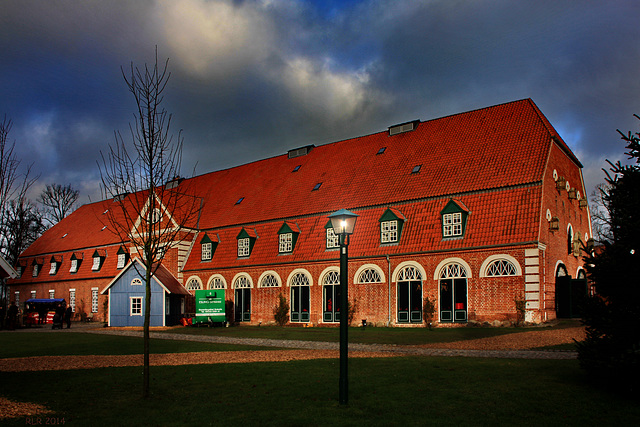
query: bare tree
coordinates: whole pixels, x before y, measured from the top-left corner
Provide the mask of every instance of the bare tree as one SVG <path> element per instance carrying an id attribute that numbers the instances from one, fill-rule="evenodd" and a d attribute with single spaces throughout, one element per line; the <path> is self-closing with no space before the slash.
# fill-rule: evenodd
<path id="1" fill-rule="evenodd" d="M 146 65 L 141 69 L 132 64 L 128 74 L 122 69 L 123 77 L 136 102 L 135 125 L 130 125 L 132 148 L 128 148 L 120 132 L 115 131 L 115 145 L 110 145 L 108 154 L 102 154 L 102 161 L 99 165 L 101 175 L 103 196 L 114 200 L 115 208 L 108 211 L 108 221 L 123 243 L 128 243 L 134 248 L 146 271 L 139 273 L 145 277 L 143 398 L 149 397 L 149 335 L 151 300 L 151 278 L 168 250 L 180 242 L 187 228 L 194 225 L 200 205 L 200 200 L 193 197 L 187 183 L 175 179 L 180 176 L 183 138 L 180 131 L 175 141 L 170 131 L 171 115 L 162 106 L 165 90 L 170 77 L 167 58 L 163 68 L 158 68 L 157 47 L 155 64 L 152 68 Z"/>
<path id="2" fill-rule="evenodd" d="M 51 227 L 60 221 L 73 211 L 77 200 L 79 196 L 79 191 L 73 188 L 69 185 L 64 185 L 54 183 L 46 186 L 40 195 L 38 201 L 44 207 L 44 219 Z"/>
<path id="3" fill-rule="evenodd" d="M 38 178 L 30 178 L 31 166 L 26 167 L 25 171 L 21 174 L 20 169 L 21 162 L 14 153 L 15 143 L 9 143 L 8 135 L 12 127 L 12 121 L 5 116 L 0 123 L 0 251 L 13 266 L 17 258 L 16 250 L 20 249 L 19 245 L 15 247 L 15 240 L 23 241 L 23 236 L 16 236 L 15 221 L 16 207 L 22 206 L 26 200 L 26 193 Z M 4 304 L 6 300 L 6 284 L 2 280 L 0 290 L 0 303 Z"/>
<path id="4" fill-rule="evenodd" d="M 22 196 L 10 201 L 8 211 L 6 242 L 6 247 L 7 261 L 14 265 L 17 261 L 20 254 L 43 233 L 46 228 L 44 224 L 42 215 L 31 201 Z"/>
<path id="5" fill-rule="evenodd" d="M 608 239 L 610 222 L 609 212 L 608 211 L 604 200 L 607 198 L 611 188 L 610 184 L 605 183 L 601 183 L 596 186 L 591 195 L 589 206 L 592 225 L 592 229 L 594 240 L 601 243 Z"/>

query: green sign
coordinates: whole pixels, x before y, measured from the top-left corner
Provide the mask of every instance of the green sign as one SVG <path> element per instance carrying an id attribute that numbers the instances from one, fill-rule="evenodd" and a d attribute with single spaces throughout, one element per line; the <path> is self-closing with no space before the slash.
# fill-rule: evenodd
<path id="1" fill-rule="evenodd" d="M 195 318 L 193 319 L 193 323 L 225 322 L 225 289 L 216 289 L 214 290 L 195 290 Z"/>

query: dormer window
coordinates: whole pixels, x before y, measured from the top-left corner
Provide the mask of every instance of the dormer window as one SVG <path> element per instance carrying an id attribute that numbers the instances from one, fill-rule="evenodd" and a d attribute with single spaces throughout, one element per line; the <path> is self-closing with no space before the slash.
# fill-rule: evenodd
<path id="1" fill-rule="evenodd" d="M 69 272 L 71 273 L 75 273 L 77 272 L 79 268 L 83 258 L 82 253 L 73 253 L 71 257 L 71 263 Z"/>
<path id="2" fill-rule="evenodd" d="M 118 250 L 117 255 L 117 268 L 120 269 L 124 268 L 128 260 L 128 255 L 129 255 L 126 250 L 122 245 Z"/>
<path id="3" fill-rule="evenodd" d="M 396 209 L 388 208 L 379 220 L 380 224 L 380 244 L 397 244 L 400 239 L 402 228 L 406 219 L 402 213 Z"/>
<path id="4" fill-rule="evenodd" d="M 244 258 L 249 257 L 254 246 L 257 235 L 254 230 L 248 229 L 243 228 L 237 237 L 238 245 L 238 258 Z"/>
<path id="5" fill-rule="evenodd" d="M 292 253 L 295 247 L 296 242 L 299 234 L 299 229 L 296 224 L 290 223 L 285 222 L 282 226 L 278 232 L 279 238 L 279 247 L 278 252 L 281 254 L 285 254 Z"/>
<path id="6" fill-rule="evenodd" d="M 57 272 L 62 262 L 62 257 L 60 256 L 53 256 L 50 261 L 50 269 L 49 274 L 54 276 Z"/>
<path id="7" fill-rule="evenodd" d="M 213 255 L 218 244 L 218 239 L 215 235 L 213 240 L 205 233 L 203 237 L 200 241 L 201 247 L 201 261 L 208 261 L 212 260 Z"/>
<path id="8" fill-rule="evenodd" d="M 96 250 L 93 255 L 92 271 L 99 271 L 101 268 L 103 264 L 106 257 L 106 251 L 102 250 Z"/>
<path id="9" fill-rule="evenodd" d="M 445 208 L 441 211 L 442 227 L 442 235 L 444 239 L 455 238 L 460 238 L 464 236 L 467 218 L 469 214 L 469 211 L 463 203 L 456 200 L 450 199 Z"/>
<path id="10" fill-rule="evenodd" d="M 32 277 L 38 277 L 44 261 L 42 258 L 35 258 L 33 262 L 33 268 Z"/>
<path id="11" fill-rule="evenodd" d="M 326 232 L 326 249 L 335 249 L 339 248 L 339 236 L 335 234 L 335 233 L 330 220 L 329 220 L 325 226 Z"/>

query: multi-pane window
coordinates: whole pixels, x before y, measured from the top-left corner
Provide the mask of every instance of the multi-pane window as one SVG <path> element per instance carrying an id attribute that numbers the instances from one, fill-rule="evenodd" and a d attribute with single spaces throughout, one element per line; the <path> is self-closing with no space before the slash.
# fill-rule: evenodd
<path id="1" fill-rule="evenodd" d="M 381 221 L 381 243 L 392 243 L 398 241 L 398 220 L 394 220 L 390 221 Z"/>
<path id="2" fill-rule="evenodd" d="M 217 277 L 213 279 L 210 284 L 210 289 L 224 289 L 225 287 L 223 280 L 219 277 Z"/>
<path id="3" fill-rule="evenodd" d="M 36 298 L 36 291 L 34 290 L 35 291 L 31 291 L 31 298 L 34 299 Z"/>
<path id="4" fill-rule="evenodd" d="M 55 275 L 57 271 L 58 267 L 58 263 L 54 261 L 50 263 L 50 269 L 49 274 L 51 275 Z"/>
<path id="5" fill-rule="evenodd" d="M 280 286 L 278 281 L 275 275 L 271 274 L 266 274 L 262 279 L 260 283 L 260 287 L 278 287 Z"/>
<path id="6" fill-rule="evenodd" d="M 238 239 L 238 257 L 246 257 L 250 255 L 250 238 L 240 238 L 242 239 Z"/>
<path id="7" fill-rule="evenodd" d="M 201 247 L 201 260 L 204 261 L 208 261 L 212 259 L 212 243 L 210 242 L 208 243 L 203 243 Z"/>
<path id="8" fill-rule="evenodd" d="M 186 288 L 189 291 L 201 290 L 202 288 L 202 286 L 199 280 L 195 278 L 188 280 L 188 282 Z"/>
<path id="9" fill-rule="evenodd" d="M 130 300 L 130 315 L 133 316 L 137 315 L 141 316 L 142 314 L 142 297 L 131 297 Z"/>
<path id="10" fill-rule="evenodd" d="M 131 285 L 134 286 L 141 286 L 142 284 L 142 280 L 139 278 L 135 278 L 131 281 Z"/>
<path id="11" fill-rule="evenodd" d="M 19 308 L 20 306 L 20 295 L 19 291 L 16 291 L 14 294 L 14 299 L 15 303 Z"/>
<path id="12" fill-rule="evenodd" d="M 292 233 L 284 233 L 279 235 L 279 253 L 285 253 L 292 252 Z"/>
<path id="13" fill-rule="evenodd" d="M 38 264 L 34 264 L 33 267 L 33 271 L 32 275 L 33 277 L 37 277 L 39 273 L 40 265 Z"/>
<path id="14" fill-rule="evenodd" d="M 72 313 L 76 311 L 76 293 L 75 289 L 70 289 L 69 294 L 69 304 L 72 309 Z"/>
<path id="15" fill-rule="evenodd" d="M 72 273 L 76 273 L 78 269 L 78 260 L 76 259 L 71 259 L 71 266 L 69 272 Z"/>
<path id="16" fill-rule="evenodd" d="M 97 313 L 98 311 L 98 289 L 92 289 L 91 293 L 92 297 L 91 302 L 91 312 L 93 313 Z"/>
<path id="17" fill-rule="evenodd" d="M 54 299 L 55 297 L 55 290 L 49 290 L 49 297 L 50 299 Z"/>
<path id="18" fill-rule="evenodd" d="M 462 215 L 459 211 L 454 213 L 446 214 L 443 215 L 443 236 L 447 237 L 462 236 Z"/>
<path id="19" fill-rule="evenodd" d="M 117 268 L 120 269 L 124 268 L 126 260 L 126 254 L 124 253 L 119 253 L 117 257 Z"/>
<path id="20" fill-rule="evenodd" d="M 100 269 L 102 260 L 100 256 L 94 256 L 93 258 L 92 271 L 97 271 Z"/>
<path id="21" fill-rule="evenodd" d="M 507 260 L 500 259 L 494 261 L 487 267 L 486 274 L 489 277 L 514 276 L 517 275 L 516 267 L 512 263 Z"/>
<path id="22" fill-rule="evenodd" d="M 334 248 L 338 248 L 339 246 L 339 236 L 335 234 L 333 228 L 327 228 L 326 231 L 326 248 L 329 249 Z"/>

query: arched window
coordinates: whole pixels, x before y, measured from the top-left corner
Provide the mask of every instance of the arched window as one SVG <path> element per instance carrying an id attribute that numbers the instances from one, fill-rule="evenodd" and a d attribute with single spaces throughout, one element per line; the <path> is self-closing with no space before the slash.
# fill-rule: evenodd
<path id="1" fill-rule="evenodd" d="M 209 285 L 209 289 L 225 289 L 226 285 L 222 277 L 214 277 L 210 280 Z"/>
<path id="2" fill-rule="evenodd" d="M 398 276 L 398 281 L 399 281 L 422 280 L 422 276 L 420 272 L 417 268 L 410 266 L 408 266 L 401 270 Z"/>
<path id="3" fill-rule="evenodd" d="M 201 290 L 202 289 L 202 285 L 199 279 L 194 277 L 188 280 L 186 288 L 189 291 Z"/>
<path id="4" fill-rule="evenodd" d="M 573 252 L 573 230 L 571 226 L 571 225 L 568 226 L 567 237 L 567 246 L 568 254 L 572 254 Z"/>
<path id="5" fill-rule="evenodd" d="M 131 286 L 141 286 L 142 284 L 142 280 L 139 278 L 134 278 L 131 283 Z"/>
<path id="6" fill-rule="evenodd" d="M 269 287 L 277 287 L 281 286 L 277 278 L 274 274 L 265 274 L 262 278 L 260 282 L 260 287 L 266 288 Z"/>
<path id="7" fill-rule="evenodd" d="M 440 279 L 461 278 L 466 278 L 467 274 L 466 269 L 460 264 L 455 263 L 451 263 L 444 266 L 441 270 L 440 275 Z"/>
<path id="8" fill-rule="evenodd" d="M 357 283 L 381 283 L 382 279 L 378 271 L 372 268 L 369 268 L 362 271 L 357 279 Z"/>
<path id="9" fill-rule="evenodd" d="M 504 259 L 498 259 L 488 264 L 486 271 L 486 277 L 493 277 L 516 276 L 517 274 L 516 266 L 509 261 Z"/>
<path id="10" fill-rule="evenodd" d="M 247 288 L 251 288 L 251 283 L 248 277 L 246 276 L 241 276 L 237 277 L 234 283 L 234 288 L 237 289 Z"/>

